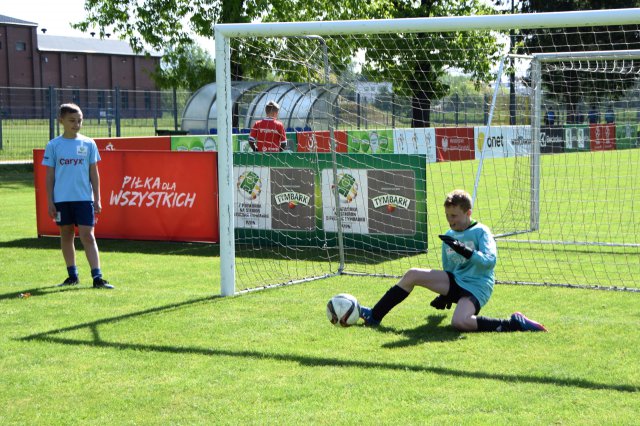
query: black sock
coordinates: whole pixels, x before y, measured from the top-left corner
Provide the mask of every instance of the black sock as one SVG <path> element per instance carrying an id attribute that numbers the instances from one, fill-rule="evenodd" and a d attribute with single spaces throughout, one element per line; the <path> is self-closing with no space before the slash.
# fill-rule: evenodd
<path id="1" fill-rule="evenodd" d="M 372 310 L 372 317 L 377 321 L 381 321 L 388 312 L 394 307 L 403 301 L 407 296 L 408 298 L 409 293 L 400 287 L 395 285 L 390 288 L 376 304 Z"/>
<path id="2" fill-rule="evenodd" d="M 515 331 L 519 330 L 519 326 L 512 324 L 512 320 L 505 319 L 501 319 L 491 318 L 480 316 L 476 317 L 478 327 L 478 331 L 504 332 Z"/>

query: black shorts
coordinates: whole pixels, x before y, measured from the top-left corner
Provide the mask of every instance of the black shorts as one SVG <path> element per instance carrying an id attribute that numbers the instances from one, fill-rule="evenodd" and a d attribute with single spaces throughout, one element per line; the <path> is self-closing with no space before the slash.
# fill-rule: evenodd
<path id="1" fill-rule="evenodd" d="M 454 277 L 452 273 L 446 272 L 449 278 L 449 283 L 450 285 L 448 294 L 446 296 L 451 302 L 456 303 L 460 298 L 464 297 L 468 297 L 472 302 L 476 308 L 475 315 L 479 313 L 481 308 L 478 300 L 472 293 L 465 289 L 459 286 Z"/>
<path id="2" fill-rule="evenodd" d="M 56 224 L 59 226 L 72 225 L 80 225 L 93 227 L 95 223 L 94 205 L 92 201 L 77 201 L 73 202 L 65 202 L 55 203 L 55 206 L 58 213 L 56 219 Z"/>

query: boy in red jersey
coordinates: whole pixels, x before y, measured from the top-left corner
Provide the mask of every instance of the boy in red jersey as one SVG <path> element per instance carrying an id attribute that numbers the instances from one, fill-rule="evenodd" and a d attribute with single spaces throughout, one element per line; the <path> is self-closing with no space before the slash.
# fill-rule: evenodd
<path id="1" fill-rule="evenodd" d="M 265 110 L 267 118 L 255 122 L 250 132 L 249 139 L 249 143 L 253 151 L 268 152 L 280 152 L 284 150 L 287 144 L 285 129 L 283 123 L 277 119 L 280 107 L 275 101 L 269 101 L 266 105 Z"/>

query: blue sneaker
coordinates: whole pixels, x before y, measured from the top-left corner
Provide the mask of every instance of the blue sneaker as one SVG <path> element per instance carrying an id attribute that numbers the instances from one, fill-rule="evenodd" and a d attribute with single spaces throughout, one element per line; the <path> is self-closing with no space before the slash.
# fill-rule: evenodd
<path id="1" fill-rule="evenodd" d="M 521 331 L 539 331 L 546 332 L 547 330 L 543 325 L 526 317 L 525 315 L 520 312 L 516 312 L 511 315 L 511 322 L 515 321 L 519 324 Z"/>
<path id="2" fill-rule="evenodd" d="M 361 306 L 360 307 L 360 316 L 364 321 L 366 326 L 375 327 L 379 325 L 380 321 L 375 320 L 372 316 L 372 309 L 367 307 Z"/>

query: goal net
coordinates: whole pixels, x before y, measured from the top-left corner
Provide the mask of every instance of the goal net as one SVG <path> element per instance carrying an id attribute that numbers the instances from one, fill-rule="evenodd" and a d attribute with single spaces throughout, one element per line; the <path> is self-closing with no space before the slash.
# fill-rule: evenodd
<path id="1" fill-rule="evenodd" d="M 410 267 L 441 268 L 441 243 L 437 236 L 448 229 L 442 206 L 446 193 L 461 187 L 474 195 L 474 218 L 492 228 L 498 242 L 499 256 L 496 278 L 503 282 L 638 288 L 640 218 L 634 208 L 640 194 L 639 171 L 637 77 L 640 65 L 636 56 L 639 10 L 369 21 L 266 24 L 226 24 L 216 26 L 216 114 L 208 124 L 218 135 L 220 196 L 221 282 L 223 294 L 344 274 L 399 277 Z M 251 152 L 248 141 L 249 128 L 265 117 L 265 106 L 270 100 L 280 104 L 279 118 L 288 132 L 285 152 Z"/>

